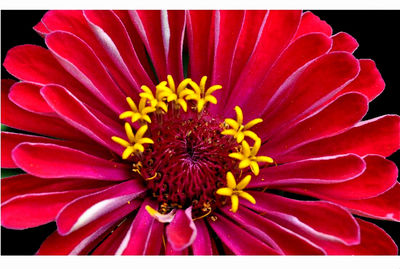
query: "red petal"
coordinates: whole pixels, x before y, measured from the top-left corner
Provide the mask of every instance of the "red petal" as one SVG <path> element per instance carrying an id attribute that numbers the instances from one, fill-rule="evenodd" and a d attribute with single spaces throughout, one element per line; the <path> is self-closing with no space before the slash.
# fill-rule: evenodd
<path id="1" fill-rule="evenodd" d="M 344 32 L 340 32 L 332 36 L 333 43 L 331 51 L 346 51 L 352 53 L 357 49 L 359 45 L 355 38 L 348 34 Z"/>
<path id="2" fill-rule="evenodd" d="M 294 38 L 298 38 L 300 36 L 305 34 L 310 33 L 318 32 L 323 33 L 328 36 L 332 36 L 332 30 L 331 26 L 317 16 L 310 12 L 306 12 L 302 14 L 302 15 L 299 27 Z"/>
<path id="3" fill-rule="evenodd" d="M 142 185 L 138 184 L 135 180 L 130 180 L 110 187 L 106 189 L 80 198 L 73 201 L 64 207 L 57 217 L 56 222 L 58 231 L 61 235 L 65 235 L 77 230 L 111 211 L 133 200 L 145 190 Z"/>
<path id="4" fill-rule="evenodd" d="M 153 83 L 142 66 L 132 44 L 129 36 L 123 24 L 114 12 L 103 10 L 90 10 L 84 11 L 84 15 L 91 25 L 93 31 L 104 48 L 120 69 L 129 80 L 134 87 L 128 89 L 124 89 L 128 96 L 132 96 L 137 95 L 141 85 L 145 84 L 149 86 L 153 86 Z"/>
<path id="5" fill-rule="evenodd" d="M 167 11 L 153 10 L 138 10 L 136 11 L 129 11 L 132 21 L 136 28 L 148 52 L 157 73 L 158 78 L 160 81 L 166 79 L 167 75 L 167 68 L 166 53 L 169 46 L 165 42 L 164 38 L 166 38 L 167 33 L 163 32 L 167 29 L 163 27 L 164 21 L 162 21 L 162 13 Z"/>
<path id="6" fill-rule="evenodd" d="M 77 150 L 52 144 L 28 143 L 21 143 L 13 150 L 12 154 L 14 162 L 22 169 L 31 174 L 39 177 L 50 178 L 76 177 L 89 178 L 103 180 L 115 180 L 117 181 L 129 179 L 132 175 L 130 171 L 129 166 L 102 159 Z"/>
<path id="7" fill-rule="evenodd" d="M 79 100 L 67 90 L 59 86 L 46 86 L 42 88 L 41 93 L 44 98 L 56 113 L 68 123 L 95 140 L 96 141 L 120 155 L 122 154 L 123 148 L 111 140 L 112 136 L 126 137 L 122 124 L 120 124 L 111 119 L 99 119 Z"/>
<path id="8" fill-rule="evenodd" d="M 84 85 L 95 95 L 97 96 L 115 112 L 119 114 L 123 112 L 126 106 L 125 98 L 119 87 L 117 85 L 107 71 L 104 65 L 89 46 L 76 36 L 66 32 L 57 31 L 47 35 L 45 41 L 50 50 L 56 57 L 61 64 L 67 70 Z"/>
<path id="9" fill-rule="evenodd" d="M 173 249 L 179 251 L 184 249 L 191 245 L 195 239 L 197 235 L 197 230 L 192 218 L 192 207 L 190 207 L 185 210 L 178 209 L 172 221 L 166 228 L 166 233 L 168 241 L 171 245 Z"/>
<path id="10" fill-rule="evenodd" d="M 234 214 L 225 207 L 223 212 L 236 221 L 245 227 L 248 231 L 261 240 L 265 237 L 271 238 L 266 243 L 272 240 L 279 250 L 286 255 L 320 255 L 326 253 L 317 246 L 306 239 L 301 237 L 298 235 L 267 219 L 262 217 L 254 212 L 243 207 Z"/>
<path id="11" fill-rule="evenodd" d="M 30 194 L 48 193 L 78 190 L 94 189 L 98 188 L 107 187 L 115 184 L 115 182 L 107 181 L 90 180 L 78 178 L 68 179 L 48 179 L 35 177 L 28 174 L 24 174 L 20 175 L 8 177 L 1 180 L 1 201 L 5 202 L 15 197 Z"/>
<path id="12" fill-rule="evenodd" d="M 101 217 L 97 220 L 82 228 L 68 235 L 64 236 L 61 235 L 56 231 L 47 238 L 42 244 L 37 253 L 39 255 L 77 255 L 86 247 L 114 225 L 116 225 L 120 222 L 122 218 L 136 209 L 140 205 L 140 201 L 134 201 L 129 204 L 127 204 Z"/>
<path id="13" fill-rule="evenodd" d="M 367 97 L 370 102 L 376 97 L 383 91 L 385 87 L 385 83 L 378 69 L 377 69 L 374 61 L 366 59 L 359 60 L 361 70 L 359 74 L 356 79 L 343 89 L 340 93 L 355 91 L 363 94 Z"/>
<path id="14" fill-rule="evenodd" d="M 259 152 L 265 155 L 274 157 L 283 153 L 295 146 L 343 132 L 361 120 L 368 110 L 368 101 L 366 97 L 357 93 L 349 93 L 341 96 L 325 107 L 316 113 L 286 129 L 286 128 L 273 135 L 273 137 L 265 144 L 261 148 Z"/>
<path id="15" fill-rule="evenodd" d="M 249 94 L 244 98 L 237 100 L 238 104 L 244 109 L 244 114 L 250 118 L 259 117 L 264 110 L 270 99 L 279 88 L 291 74 L 308 62 L 326 53 L 330 48 L 332 43 L 331 39 L 324 35 L 319 33 L 311 33 L 303 36 L 291 42 L 288 46 L 282 53 L 271 68 L 271 69 L 262 82 L 253 89 L 251 94 Z M 270 89 L 267 91 L 264 89 Z"/>
<path id="16" fill-rule="evenodd" d="M 326 185 L 322 184 L 300 184 L 284 189 L 293 192 L 300 193 L 328 200 L 335 199 L 351 200 L 364 199 L 375 197 L 383 193 L 392 187 L 397 182 L 398 170 L 394 163 L 378 155 L 368 155 L 364 158 L 366 163 L 366 169 L 363 174 L 353 179 L 343 182 Z"/>
<path id="17" fill-rule="evenodd" d="M 208 222 L 217 235 L 221 240 L 231 250 L 237 255 L 276 255 L 280 253 L 278 252 L 247 232 L 243 229 L 227 219 L 221 215 L 215 213 L 217 220 L 213 221 L 213 220 L 208 221 Z"/>
<path id="18" fill-rule="evenodd" d="M 192 245 L 193 253 L 195 255 L 212 255 L 213 253 L 213 249 L 209 232 L 205 222 L 203 219 L 201 219 L 195 221 L 196 228 L 197 232 L 197 235 Z"/>
<path id="19" fill-rule="evenodd" d="M 347 181 L 363 173 L 366 167 L 365 163 L 361 158 L 356 155 L 343 155 L 330 158 L 313 159 L 289 163 L 277 166 L 278 167 L 270 167 L 262 169 L 259 176 L 251 181 L 248 187 L 250 188 L 267 186 L 300 184 L 304 183 L 317 184 L 327 184 L 327 189 L 334 183 Z"/>
<path id="20" fill-rule="evenodd" d="M 59 211 L 67 204 L 71 201 L 83 195 L 96 191 L 97 189 L 89 189 L 85 190 L 80 190 L 57 192 L 30 194 L 19 196 L 9 200 L 5 203 L 2 203 L 1 210 L 1 225 L 10 229 L 24 229 L 39 226 L 54 221 Z"/>
<path id="21" fill-rule="evenodd" d="M 33 28 L 37 33 L 43 37 L 48 33 L 49 33 L 49 31 L 43 23 L 42 21 L 39 21 Z"/>
<path id="22" fill-rule="evenodd" d="M 212 10 L 193 10 L 187 12 L 187 28 L 189 56 L 189 66 L 190 76 L 192 80 L 198 82 L 204 76 L 210 77 L 212 72 L 212 61 L 210 61 L 214 48 L 214 27 L 213 25 L 214 15 Z"/>
<path id="23" fill-rule="evenodd" d="M 49 107 L 46 102 L 40 94 L 40 90 L 41 86 L 34 84 L 26 82 L 20 82 L 16 83 L 11 87 L 9 95 L 10 100 L 20 107 L 30 112 L 51 116 L 55 116 L 53 109 Z"/>
<path id="24" fill-rule="evenodd" d="M 362 156 L 369 154 L 376 154 L 384 156 L 388 156 L 400 148 L 400 117 L 396 115 L 386 115 L 384 116 L 361 122 L 345 132 L 331 137 L 325 138 L 303 145 L 283 154 L 284 155 L 278 157 L 278 162 L 286 162 L 303 159 L 312 158 L 323 156 L 329 156 L 341 154 L 353 153 Z"/>
<path id="25" fill-rule="evenodd" d="M 272 98 L 267 106 L 263 117 L 264 122 L 256 126 L 255 130 L 263 133 L 262 138 L 269 137 L 278 130 L 300 120 L 320 108 L 353 79 L 357 76 L 359 69 L 358 61 L 350 54 L 345 52 L 335 52 L 326 54 L 311 62 L 294 73 L 289 77 Z"/>
<path id="26" fill-rule="evenodd" d="M 280 220 L 291 226 L 295 226 L 304 231 L 313 234 L 326 240 L 334 240 L 342 242 L 349 245 L 358 243 L 360 239 L 359 227 L 353 216 L 349 212 L 342 208 L 329 202 L 317 201 L 300 201 L 282 197 L 277 195 L 267 193 L 255 192 L 250 192 L 256 200 L 256 204 L 254 205 L 246 201 L 242 201 L 244 205 L 257 211 L 265 213 L 268 217 L 275 221 Z"/>
<path id="27" fill-rule="evenodd" d="M 1 120 L 2 124 L 18 129 L 54 137 L 70 139 L 82 141 L 88 141 L 87 137 L 81 133 L 71 129 L 65 122 L 60 119 L 29 112 L 17 106 L 9 100 L 8 96 L 9 88 L 13 85 L 14 81 L 10 80 L 3 80 L 1 82 Z"/>

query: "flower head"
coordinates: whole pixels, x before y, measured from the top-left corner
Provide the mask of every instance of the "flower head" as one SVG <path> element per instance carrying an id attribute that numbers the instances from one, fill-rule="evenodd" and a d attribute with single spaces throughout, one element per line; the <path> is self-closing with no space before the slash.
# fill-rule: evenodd
<path id="1" fill-rule="evenodd" d="M 148 254 L 152 255 L 271 254 L 398 254 L 397 246 L 383 230 L 359 216 L 400 222 L 399 186 L 396 165 L 385 158 L 400 148 L 400 116 L 390 115 L 361 121 L 368 109 L 368 103 L 382 92 L 384 83 L 372 60 L 356 59 L 352 54 L 359 44 L 349 35 L 343 32 L 333 35 L 330 27 L 310 12 L 292 11 L 156 11 L 88 11 L 48 11 L 34 28 L 44 39 L 48 49 L 31 45 L 18 46 L 9 51 L 4 62 L 5 69 L 21 81 L 2 80 L 2 124 L 31 133 L 2 132 L 2 168 L 18 168 L 23 174 L 2 179 L 2 226 L 12 229 L 26 229 L 55 221 L 57 228 L 41 245 L 38 254 Z"/>

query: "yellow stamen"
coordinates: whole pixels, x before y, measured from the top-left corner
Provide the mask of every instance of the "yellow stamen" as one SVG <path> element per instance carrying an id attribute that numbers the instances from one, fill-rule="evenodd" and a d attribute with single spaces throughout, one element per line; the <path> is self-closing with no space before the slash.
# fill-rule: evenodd
<path id="1" fill-rule="evenodd" d="M 138 95 L 142 98 L 143 98 L 149 102 L 151 107 L 155 109 L 160 109 L 164 111 L 164 112 L 168 112 L 168 107 L 166 103 L 164 102 L 168 97 L 168 93 L 164 91 L 157 87 L 156 88 L 156 96 L 153 95 L 153 93 L 150 88 L 144 85 L 140 88 L 144 91 Z"/>
<path id="2" fill-rule="evenodd" d="M 253 147 L 250 148 L 249 144 L 244 140 L 242 142 L 241 152 L 237 152 L 229 154 L 229 157 L 236 159 L 240 161 L 239 166 L 240 170 L 250 166 L 251 171 L 257 176 L 259 173 L 259 164 L 257 164 L 261 162 L 270 163 L 274 163 L 274 160 L 272 158 L 265 156 L 256 156 L 261 146 L 261 139 L 257 139 L 254 143 Z"/>
<path id="3" fill-rule="evenodd" d="M 231 127 L 231 129 L 226 129 L 221 133 L 224 135 L 230 135 L 234 137 L 237 141 L 237 143 L 241 143 L 244 139 L 245 137 L 249 137 L 254 140 L 256 140 L 260 138 L 253 132 L 249 130 L 252 127 L 257 124 L 262 122 L 263 120 L 259 118 L 254 119 L 247 123 L 248 124 L 243 125 L 243 113 L 240 107 L 239 106 L 235 106 L 236 117 L 237 119 L 236 120 L 229 118 L 225 119 L 225 123 Z"/>
<path id="4" fill-rule="evenodd" d="M 208 102 L 213 104 L 217 104 L 217 100 L 212 94 L 213 92 L 222 88 L 222 86 L 220 85 L 214 85 L 207 89 L 208 90 L 205 89 L 206 85 L 207 76 L 203 76 L 200 81 L 200 85 L 190 80 L 189 83 L 192 87 L 194 91 L 186 96 L 186 100 L 193 100 L 197 102 L 196 106 L 199 113 L 203 110 L 205 106 Z"/>
<path id="5" fill-rule="evenodd" d="M 228 172 L 226 175 L 227 185 L 227 187 L 220 188 L 215 192 L 219 195 L 232 197 L 231 198 L 231 212 L 236 213 L 238 209 L 239 203 L 239 197 L 243 198 L 254 204 L 256 203 L 255 199 L 248 193 L 242 190 L 247 187 L 251 180 L 251 175 L 249 175 L 245 176 L 237 185 L 235 179 L 232 173 Z"/>
<path id="6" fill-rule="evenodd" d="M 144 152 L 144 148 L 143 144 L 154 144 L 153 140 L 149 138 L 143 137 L 149 127 L 146 125 L 141 126 L 136 133 L 137 134 L 134 134 L 132 128 L 129 123 L 125 123 L 125 131 L 129 141 L 127 141 L 121 138 L 114 136 L 112 138 L 113 141 L 117 143 L 126 148 L 123 153 L 122 156 L 123 159 L 126 159 L 134 153 L 138 151 L 140 152 Z"/>
<path id="7" fill-rule="evenodd" d="M 193 93 L 193 90 L 186 88 L 189 83 L 192 80 L 189 78 L 185 79 L 179 84 L 177 88 L 175 87 L 175 83 L 171 75 L 167 75 L 167 81 L 163 81 L 156 86 L 157 91 L 160 92 L 160 96 L 164 96 L 167 98 L 167 102 L 169 102 L 174 101 L 176 105 L 179 105 L 186 113 L 187 109 L 187 104 L 185 98 L 188 95 Z"/>

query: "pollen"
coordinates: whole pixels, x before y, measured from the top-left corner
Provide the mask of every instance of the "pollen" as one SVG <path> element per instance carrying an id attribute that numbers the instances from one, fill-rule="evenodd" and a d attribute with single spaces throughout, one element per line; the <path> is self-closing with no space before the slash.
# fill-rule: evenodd
<path id="1" fill-rule="evenodd" d="M 232 173 L 229 171 L 226 175 L 227 187 L 219 188 L 216 192 L 218 195 L 231 197 L 231 212 L 236 213 L 238 209 L 239 203 L 239 197 L 243 198 L 254 204 L 256 203 L 256 202 L 253 196 L 252 196 L 248 193 L 244 191 L 243 191 L 251 181 L 251 175 L 246 176 L 237 184 L 235 179 Z"/>
<path id="2" fill-rule="evenodd" d="M 119 137 L 113 136 L 112 139 L 115 142 L 126 148 L 122 154 L 122 158 L 125 159 L 129 158 L 133 153 L 138 152 L 144 152 L 144 148 L 143 144 L 154 144 L 154 142 L 151 138 L 143 137 L 149 127 L 146 125 L 141 126 L 136 133 L 137 134 L 134 134 L 132 128 L 129 123 L 125 123 L 125 131 L 129 141 L 127 141 Z"/>
<path id="3" fill-rule="evenodd" d="M 248 143 L 244 140 L 242 142 L 241 146 L 241 150 L 242 151 L 229 154 L 229 157 L 236 159 L 240 161 L 239 165 L 239 169 L 243 169 L 248 167 L 250 166 L 252 172 L 257 176 L 259 173 L 259 164 L 257 163 L 263 162 L 271 164 L 275 162 L 272 158 L 265 156 L 256 156 L 261 146 L 261 139 L 257 139 L 254 143 L 253 147 L 250 147 Z"/>
<path id="4" fill-rule="evenodd" d="M 241 143 L 244 139 L 246 136 L 252 138 L 250 139 L 256 140 L 260 138 L 253 132 L 249 130 L 251 128 L 257 124 L 262 122 L 263 120 L 259 118 L 254 119 L 247 123 L 248 124 L 243 125 L 243 113 L 240 107 L 239 106 L 235 106 L 235 110 L 237 118 L 236 120 L 229 118 L 225 119 L 225 123 L 231 127 L 231 129 L 227 129 L 222 132 L 222 134 L 226 135 L 230 135 L 234 137 L 237 141 L 237 143 Z"/>
<path id="5" fill-rule="evenodd" d="M 186 96 L 186 100 L 193 100 L 197 102 L 196 106 L 199 113 L 202 111 L 208 102 L 213 104 L 217 104 L 217 99 L 211 94 L 217 90 L 221 89 L 223 87 L 220 85 L 214 85 L 209 88 L 206 91 L 205 87 L 206 87 L 207 76 L 203 76 L 200 82 L 200 85 L 190 80 L 189 83 L 192 87 L 194 91 L 194 92 L 189 94 Z"/>

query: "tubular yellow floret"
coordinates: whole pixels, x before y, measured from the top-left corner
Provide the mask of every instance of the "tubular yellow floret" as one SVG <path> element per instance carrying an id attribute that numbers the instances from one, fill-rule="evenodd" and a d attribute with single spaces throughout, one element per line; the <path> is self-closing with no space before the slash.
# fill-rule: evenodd
<path id="1" fill-rule="evenodd" d="M 265 156 L 256 156 L 261 146 L 261 139 L 257 139 L 254 143 L 253 147 L 250 147 L 248 143 L 244 140 L 242 142 L 241 150 L 242 151 L 229 154 L 229 157 L 236 159 L 240 161 L 239 165 L 239 169 L 243 169 L 250 166 L 251 171 L 257 176 L 259 173 L 259 167 L 258 163 L 262 162 L 269 163 L 274 163 L 274 160 L 272 158 Z"/>
<path id="2" fill-rule="evenodd" d="M 207 76 L 203 76 L 200 82 L 200 85 L 190 80 L 189 83 L 192 87 L 194 91 L 186 96 L 186 100 L 192 100 L 196 101 L 197 111 L 200 112 L 202 111 L 207 103 L 217 104 L 217 99 L 212 95 L 214 91 L 221 89 L 223 87 L 220 85 L 214 85 L 207 89 L 208 90 L 205 89 L 206 85 Z"/>
<path id="3" fill-rule="evenodd" d="M 131 109 L 131 111 L 126 111 L 120 114 L 118 118 L 123 119 L 131 117 L 131 122 L 133 123 L 139 120 L 146 122 L 151 123 L 151 120 L 148 114 L 154 112 L 156 109 L 153 107 L 146 107 L 146 99 L 142 97 L 139 103 L 139 108 L 138 108 L 133 100 L 129 97 L 125 98 Z"/>
<path id="4" fill-rule="evenodd" d="M 186 113 L 187 109 L 187 104 L 185 98 L 189 94 L 193 93 L 193 90 L 186 88 L 191 80 L 190 78 L 185 79 L 179 84 L 177 88 L 175 87 L 175 83 L 171 75 L 167 75 L 167 81 L 163 81 L 156 86 L 157 91 L 161 93 L 166 96 L 167 103 L 168 102 L 174 101 L 176 105 L 179 105 Z"/>
<path id="5" fill-rule="evenodd" d="M 156 96 L 153 95 L 153 93 L 150 88 L 144 85 L 140 88 L 144 91 L 138 95 L 143 99 L 147 100 L 150 104 L 151 107 L 157 110 L 157 109 L 161 109 L 165 112 L 168 112 L 168 107 L 166 103 L 163 101 L 167 101 L 168 93 L 156 87 Z"/>
<path id="6" fill-rule="evenodd" d="M 113 136 L 112 139 L 115 142 L 126 148 L 122 154 L 122 158 L 125 159 L 129 158 L 133 153 L 138 152 L 143 152 L 144 148 L 143 144 L 154 144 L 154 142 L 151 138 L 143 137 L 149 127 L 146 125 L 141 126 L 137 131 L 134 135 L 132 128 L 129 123 L 125 123 L 125 130 L 128 140 L 128 141 L 125 140 L 119 137 Z"/>
<path id="7" fill-rule="evenodd" d="M 241 143 L 244 139 L 245 137 L 249 137 L 255 141 L 259 138 L 255 132 L 248 130 L 257 124 L 262 122 L 263 120 L 259 118 L 254 119 L 247 123 L 248 124 L 243 125 L 243 113 L 240 107 L 239 106 L 235 106 L 236 117 L 237 118 L 236 120 L 229 118 L 225 119 L 225 123 L 231 127 L 231 129 L 226 129 L 221 133 L 224 135 L 230 135 L 234 137 L 237 141 L 237 143 Z"/>
<path id="8" fill-rule="evenodd" d="M 232 173 L 228 172 L 226 175 L 227 185 L 227 187 L 220 188 L 215 192 L 219 195 L 232 197 L 231 198 L 231 212 L 236 213 L 238 209 L 239 203 L 239 197 L 243 198 L 254 204 L 256 203 L 255 199 L 248 193 L 244 191 L 243 191 L 251 181 L 251 175 L 248 175 L 243 178 L 239 183 L 236 183 L 236 181 Z"/>

